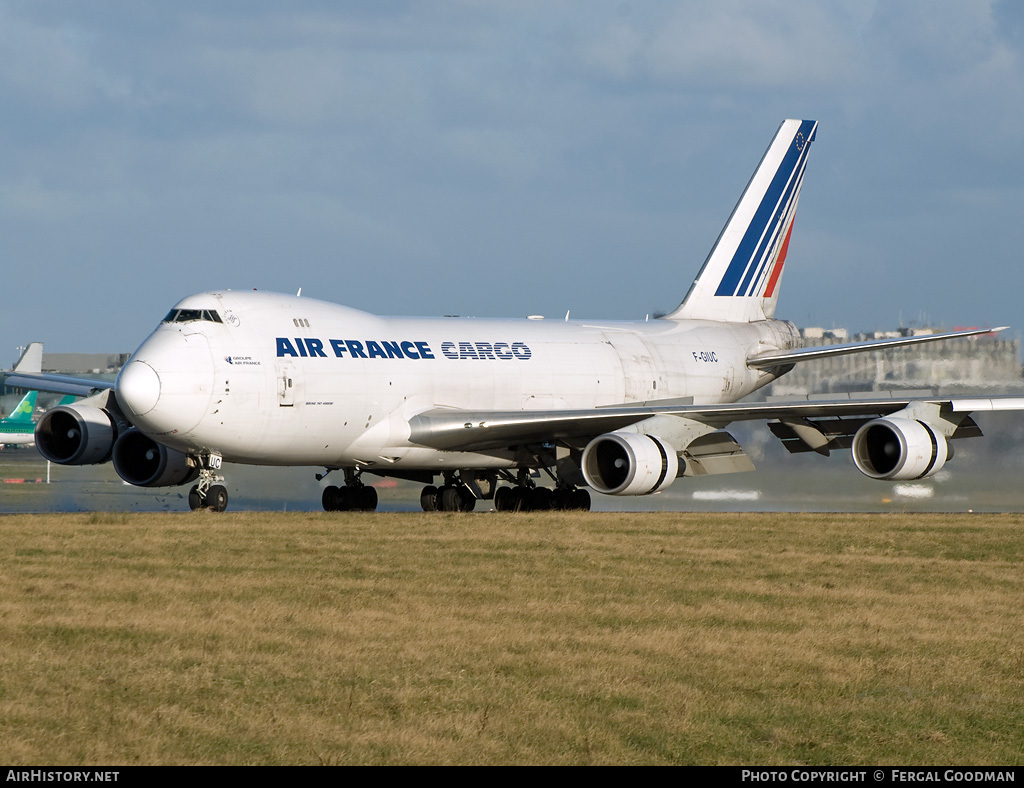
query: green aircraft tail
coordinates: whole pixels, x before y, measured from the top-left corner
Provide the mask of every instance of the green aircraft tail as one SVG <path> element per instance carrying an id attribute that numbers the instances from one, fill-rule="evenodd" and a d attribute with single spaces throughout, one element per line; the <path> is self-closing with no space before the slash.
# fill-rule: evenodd
<path id="1" fill-rule="evenodd" d="M 4 421 L 7 423 L 20 423 L 31 424 L 38 394 L 38 391 L 28 391 L 18 405 Z"/>

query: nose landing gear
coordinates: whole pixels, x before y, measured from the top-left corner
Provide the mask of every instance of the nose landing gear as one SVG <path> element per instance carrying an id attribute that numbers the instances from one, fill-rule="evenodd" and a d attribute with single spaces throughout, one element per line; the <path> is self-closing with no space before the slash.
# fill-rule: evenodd
<path id="1" fill-rule="evenodd" d="M 189 506 L 192 511 L 205 508 L 218 512 L 226 511 L 228 503 L 228 493 L 226 487 L 221 484 L 225 479 L 217 472 L 222 466 L 222 458 L 216 454 L 209 454 L 200 456 L 199 482 L 191 488 L 188 497 Z"/>

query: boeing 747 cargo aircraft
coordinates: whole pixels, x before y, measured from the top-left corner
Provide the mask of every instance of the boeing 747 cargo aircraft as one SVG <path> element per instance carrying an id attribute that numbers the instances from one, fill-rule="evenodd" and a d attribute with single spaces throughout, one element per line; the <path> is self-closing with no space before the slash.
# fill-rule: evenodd
<path id="1" fill-rule="evenodd" d="M 1024 408 L 1024 397 L 843 399 L 769 404 L 741 401 L 799 364 L 830 356 L 986 333 L 975 331 L 804 349 L 794 324 L 774 318 L 794 219 L 817 122 L 783 121 L 681 305 L 664 318 L 640 321 L 390 318 L 303 297 L 248 291 L 214 291 L 191 296 L 177 303 L 128 361 L 109 390 L 94 381 L 12 374 L 9 384 L 91 396 L 45 413 L 35 431 L 38 449 L 48 460 L 69 465 L 111 462 L 127 483 L 149 487 L 191 484 L 191 508 L 227 508 L 222 462 L 323 468 L 323 508 L 373 510 L 378 500 L 369 478 L 381 476 L 420 481 L 423 510 L 463 511 L 490 499 L 495 509 L 590 508 L 590 490 L 611 497 L 656 494 L 685 476 L 751 470 L 752 464 L 726 428 L 731 422 L 762 419 L 791 450 L 823 453 L 850 448 L 859 472 L 880 480 L 918 479 L 936 473 L 952 455 L 950 441 L 981 434 L 972 412 Z"/>

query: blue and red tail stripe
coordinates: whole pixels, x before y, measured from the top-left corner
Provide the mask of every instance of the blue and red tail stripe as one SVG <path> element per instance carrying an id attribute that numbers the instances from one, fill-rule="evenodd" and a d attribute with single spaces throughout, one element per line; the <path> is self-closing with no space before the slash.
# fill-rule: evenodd
<path id="1" fill-rule="evenodd" d="M 817 122 L 808 120 L 802 122 L 793 137 L 788 150 L 770 183 L 725 272 L 715 294 L 719 296 L 755 296 L 763 294 L 770 298 L 769 288 L 773 293 L 779 277 L 807 161 L 807 155 L 816 130 Z"/>

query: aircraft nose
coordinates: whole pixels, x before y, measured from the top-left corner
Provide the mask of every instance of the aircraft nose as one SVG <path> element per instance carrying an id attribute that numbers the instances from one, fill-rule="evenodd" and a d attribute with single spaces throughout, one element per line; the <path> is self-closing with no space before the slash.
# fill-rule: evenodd
<path id="1" fill-rule="evenodd" d="M 129 411 L 136 416 L 142 416 L 150 412 L 158 403 L 160 395 L 160 378 L 158 373 L 148 364 L 142 361 L 132 360 L 125 365 L 120 374 L 117 386 L 117 396 L 122 408 Z"/>
<path id="2" fill-rule="evenodd" d="M 122 410 L 134 425 L 152 435 L 174 435 L 184 437 L 191 433 L 208 412 L 213 388 L 214 367 L 207 338 L 200 334 L 185 335 L 173 330 L 156 332 L 138 349 L 122 370 L 115 384 L 115 395 Z"/>

